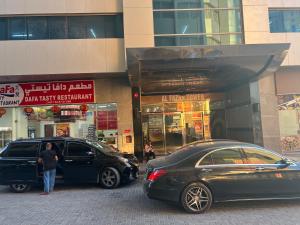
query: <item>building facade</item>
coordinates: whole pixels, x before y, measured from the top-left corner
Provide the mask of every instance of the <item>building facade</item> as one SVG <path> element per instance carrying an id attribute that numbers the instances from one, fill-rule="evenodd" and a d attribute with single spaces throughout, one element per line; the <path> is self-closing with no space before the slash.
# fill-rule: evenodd
<path id="1" fill-rule="evenodd" d="M 277 150 L 297 148 L 297 139 L 299 132 L 299 113 L 298 109 L 300 60 L 298 56 L 300 49 L 298 37 L 300 30 L 300 4 L 297 0 L 285 1 L 262 0 L 258 1 L 221 0 L 55 0 L 50 2 L 31 0 L 0 0 L 0 135 L 1 147 L 12 139 L 54 136 L 71 136 L 105 141 L 123 151 L 141 156 L 144 143 L 150 141 L 159 154 L 165 154 L 191 141 L 215 138 L 228 138 L 251 142 Z"/>

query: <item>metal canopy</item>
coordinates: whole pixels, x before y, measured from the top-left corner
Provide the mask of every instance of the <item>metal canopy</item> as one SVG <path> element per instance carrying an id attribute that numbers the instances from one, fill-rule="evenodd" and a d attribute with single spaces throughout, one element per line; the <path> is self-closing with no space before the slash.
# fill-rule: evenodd
<path id="1" fill-rule="evenodd" d="M 256 79 L 265 72 L 275 72 L 284 60 L 290 45 L 291 44 L 265 44 L 243 45 L 213 46 L 166 47 L 142 48 L 130 48 L 126 49 L 127 55 L 128 71 L 131 84 L 134 87 L 141 87 L 142 94 L 166 94 L 215 92 L 224 91 L 245 82 Z"/>

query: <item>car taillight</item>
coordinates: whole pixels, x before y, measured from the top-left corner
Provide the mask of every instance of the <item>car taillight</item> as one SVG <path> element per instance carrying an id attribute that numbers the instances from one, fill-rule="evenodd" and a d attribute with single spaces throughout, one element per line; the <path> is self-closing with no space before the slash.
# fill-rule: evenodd
<path id="1" fill-rule="evenodd" d="M 166 171 L 161 169 L 162 170 L 156 170 L 150 173 L 148 176 L 147 180 L 152 181 L 152 182 L 156 180 L 160 177 L 166 174 L 167 173 Z"/>

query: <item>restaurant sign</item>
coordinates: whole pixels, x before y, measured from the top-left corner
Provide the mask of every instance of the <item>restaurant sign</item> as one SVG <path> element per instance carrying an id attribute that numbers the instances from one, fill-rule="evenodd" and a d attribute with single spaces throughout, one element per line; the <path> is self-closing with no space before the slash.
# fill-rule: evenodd
<path id="1" fill-rule="evenodd" d="M 65 81 L 49 82 L 27 83 L 0 84 L 0 107 L 32 106 L 41 105 L 66 104 L 94 103 L 95 99 L 94 90 L 94 81 L 86 80 L 80 80 L 76 81 Z"/>

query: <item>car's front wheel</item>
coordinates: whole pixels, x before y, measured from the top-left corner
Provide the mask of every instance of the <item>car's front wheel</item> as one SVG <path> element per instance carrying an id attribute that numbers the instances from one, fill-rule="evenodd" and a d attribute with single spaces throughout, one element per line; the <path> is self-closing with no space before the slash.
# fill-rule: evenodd
<path id="1" fill-rule="evenodd" d="M 116 169 L 112 167 L 107 167 L 101 172 L 100 177 L 100 182 L 103 187 L 109 189 L 115 188 L 119 186 L 121 180 L 119 171 Z"/>
<path id="2" fill-rule="evenodd" d="M 213 201 L 212 193 L 208 187 L 201 183 L 193 183 L 189 185 L 183 190 L 181 197 L 181 203 L 183 207 L 187 212 L 192 213 L 203 213 L 208 210 L 211 206 Z"/>
<path id="3" fill-rule="evenodd" d="M 23 193 L 30 190 L 31 189 L 31 185 L 27 184 L 23 184 L 19 183 L 17 184 L 11 184 L 9 185 L 11 190 L 16 193 Z"/>

